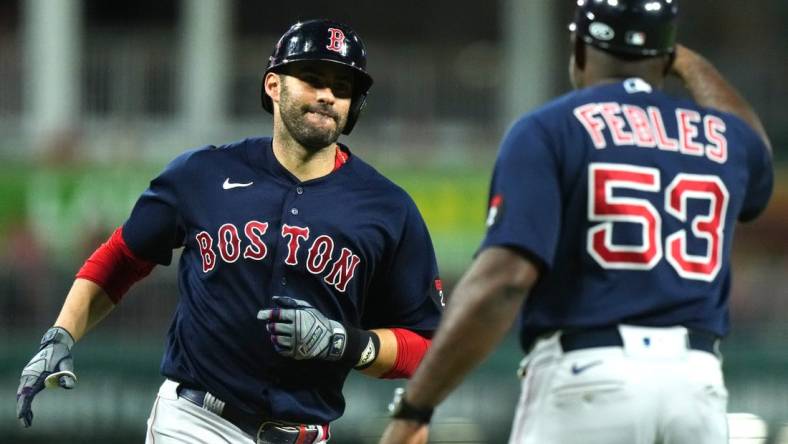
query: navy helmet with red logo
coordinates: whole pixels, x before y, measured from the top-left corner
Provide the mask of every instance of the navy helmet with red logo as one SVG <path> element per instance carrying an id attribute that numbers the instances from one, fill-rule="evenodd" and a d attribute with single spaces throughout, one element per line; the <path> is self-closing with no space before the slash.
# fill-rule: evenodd
<path id="1" fill-rule="evenodd" d="M 586 43 L 608 52 L 625 55 L 649 57 L 673 53 L 675 46 L 677 27 L 678 0 L 578 0 L 574 21 L 570 26 L 570 30 L 576 32 L 577 37 Z"/>
<path id="2" fill-rule="evenodd" d="M 355 75 L 353 96 L 347 122 L 342 134 L 349 134 L 353 128 L 365 103 L 368 92 L 373 82 L 372 78 L 366 71 L 367 52 L 363 42 L 356 32 L 348 26 L 331 20 L 319 19 L 296 23 L 281 36 L 275 47 L 263 76 L 263 81 L 269 72 L 281 72 L 284 67 L 292 63 L 302 61 L 320 61 L 340 64 L 351 68 Z M 273 114 L 273 102 L 262 87 L 261 95 L 262 107 Z"/>

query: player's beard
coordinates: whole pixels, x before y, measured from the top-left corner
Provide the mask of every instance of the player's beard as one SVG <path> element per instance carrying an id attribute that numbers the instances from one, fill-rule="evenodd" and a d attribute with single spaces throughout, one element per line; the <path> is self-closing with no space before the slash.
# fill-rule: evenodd
<path id="1" fill-rule="evenodd" d="M 293 139 L 308 150 L 317 151 L 336 142 L 340 135 L 346 123 L 346 117 L 341 116 L 330 106 L 318 104 L 308 104 L 300 103 L 293 99 L 286 85 L 282 84 L 279 103 L 279 110 L 282 121 Z M 307 122 L 307 116 L 309 112 L 321 113 L 333 119 L 336 124 L 333 129 L 317 127 Z"/>

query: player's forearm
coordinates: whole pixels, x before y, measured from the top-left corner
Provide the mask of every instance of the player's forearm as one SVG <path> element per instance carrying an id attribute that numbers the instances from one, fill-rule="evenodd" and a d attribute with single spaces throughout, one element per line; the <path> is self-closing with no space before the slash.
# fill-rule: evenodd
<path id="1" fill-rule="evenodd" d="M 76 342 L 111 311 L 115 305 L 103 289 L 96 284 L 86 279 L 76 278 L 67 296 L 63 306 L 54 325 L 66 329 L 73 337 Z"/>
<path id="2" fill-rule="evenodd" d="M 676 58 L 672 70 L 683 82 L 695 101 L 700 105 L 736 115 L 750 125 L 761 137 L 771 151 L 771 146 L 763 124 L 751 106 L 708 60 L 699 54 L 679 44 L 676 49 Z"/>
<path id="3" fill-rule="evenodd" d="M 483 255 L 495 253 L 489 250 L 501 250 L 494 248 L 485 251 L 459 283 L 449 302 L 448 307 L 430 350 L 408 385 L 406 398 L 412 405 L 423 407 L 437 406 L 461 382 L 464 376 L 485 359 L 506 334 L 515 320 L 528 290 L 536 279 L 536 270 L 529 265 L 525 269 L 518 267 L 512 268 L 495 261 L 489 262 L 484 261 Z M 515 261 L 524 261 L 518 257 Z"/>

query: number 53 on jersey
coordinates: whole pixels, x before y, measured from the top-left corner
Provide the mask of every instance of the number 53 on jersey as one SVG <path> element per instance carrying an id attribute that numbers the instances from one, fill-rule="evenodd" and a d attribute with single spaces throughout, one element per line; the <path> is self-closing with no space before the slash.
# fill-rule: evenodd
<path id="1" fill-rule="evenodd" d="M 724 228 L 729 200 L 729 192 L 718 176 L 679 173 L 664 186 L 659 169 L 625 164 L 603 163 L 591 163 L 589 167 L 588 217 L 591 222 L 599 222 L 590 227 L 587 234 L 587 251 L 601 267 L 609 269 L 648 270 L 656 266 L 664 257 L 676 272 L 683 278 L 710 282 L 714 280 L 721 267 L 723 251 Z M 646 193 L 663 193 L 665 213 L 686 224 L 685 228 L 669 233 L 662 233 L 662 215 L 650 201 L 644 198 L 615 195 L 617 191 L 634 190 Z M 614 243 L 613 232 L 616 222 L 640 224 L 642 231 L 642 243 L 638 245 Z M 689 200 L 703 200 L 709 203 L 707 213 L 688 218 L 687 206 Z M 687 236 L 693 236 L 706 242 L 706 252 L 701 255 L 687 253 Z"/>

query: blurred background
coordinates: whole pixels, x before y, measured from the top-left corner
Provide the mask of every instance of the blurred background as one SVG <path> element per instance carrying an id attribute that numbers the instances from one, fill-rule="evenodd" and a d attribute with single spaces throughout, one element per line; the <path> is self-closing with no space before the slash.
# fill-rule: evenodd
<path id="1" fill-rule="evenodd" d="M 53 323 L 76 270 L 97 245 L 124 221 L 137 197 L 166 162 L 185 149 L 270 133 L 271 119 L 259 106 L 260 77 L 276 40 L 295 20 L 328 17 L 351 24 L 367 42 L 374 85 L 360 123 L 344 143 L 412 193 L 431 228 L 446 287 L 452 288 L 482 237 L 488 179 L 501 134 L 516 116 L 570 89 L 565 69 L 569 51 L 567 27 L 575 3 L 570 0 L 448 0 L 380 2 L 285 2 L 198 0 L 0 0 L 0 339 L 0 443 L 142 443 L 146 419 L 161 380 L 158 368 L 167 327 L 177 299 L 175 267 L 160 268 L 130 291 L 117 310 L 75 348 L 78 390 L 44 392 L 36 398 L 34 428 L 22 430 L 15 419 L 15 395 L 19 372 L 35 350 L 41 334 Z M 731 307 L 733 332 L 723 345 L 731 412 L 748 412 L 764 419 L 774 443 L 788 417 L 788 166 L 784 160 L 788 143 L 788 27 L 788 1 L 684 0 L 679 40 L 707 56 L 752 103 L 768 129 L 775 149 L 778 182 L 768 211 L 754 224 L 737 227 Z M 519 390 L 515 370 L 521 355 L 512 336 L 438 409 L 432 436 L 434 442 L 505 443 Z M 350 444 L 376 442 L 395 383 L 353 375 L 346 386 L 347 412 L 333 427 L 333 443 Z M 667 89 L 679 95 L 686 94 L 675 81 Z"/>

